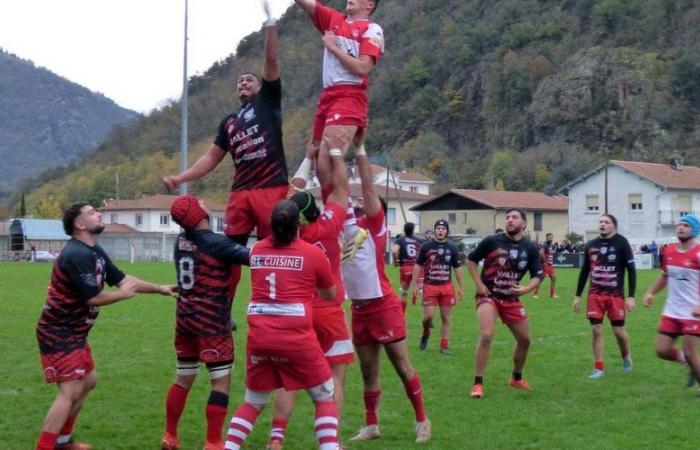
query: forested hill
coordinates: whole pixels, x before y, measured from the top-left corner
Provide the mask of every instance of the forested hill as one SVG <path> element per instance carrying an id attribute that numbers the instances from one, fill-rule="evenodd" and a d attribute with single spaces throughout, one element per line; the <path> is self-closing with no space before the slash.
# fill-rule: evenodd
<path id="1" fill-rule="evenodd" d="M 105 138 L 108 132 L 114 125 L 123 124 L 137 117 L 137 113 L 122 108 L 104 96 L 90 91 L 26 60 L 21 59 L 0 49 L 0 162 L 0 199 L 13 191 L 18 181 L 26 177 L 35 176 L 48 168 L 77 161 L 79 157 L 93 151 Z"/>
<path id="2" fill-rule="evenodd" d="M 700 5 L 689 0 L 382 0 L 374 19 L 385 29 L 387 52 L 371 75 L 371 119 L 368 149 L 379 159 L 388 153 L 399 166 L 420 168 L 440 181 L 462 187 L 494 187 L 514 190 L 553 189 L 601 161 L 604 150 L 617 159 L 664 161 L 673 151 L 680 151 L 689 163 L 699 163 L 700 125 Z M 96 201 L 115 195 L 115 172 L 119 172 L 121 197 L 162 191 L 159 176 L 176 168 L 179 133 L 179 107 L 175 103 L 114 133 L 83 165 L 47 174 L 51 181 L 28 196 L 28 205 L 49 214 L 56 206 L 81 197 Z M 293 6 L 279 22 L 284 93 L 285 141 L 290 167 L 299 163 L 320 86 L 321 39 L 305 15 Z M 263 33 L 254 33 L 241 42 L 233 55 L 191 81 L 190 134 L 194 158 L 208 146 L 222 115 L 235 108 L 234 81 L 238 72 L 261 68 Z M 227 161 L 216 173 L 193 186 L 195 192 L 222 200 L 230 179 L 231 163 Z M 330 1 L 331 6 L 342 7 L 343 1 Z"/>

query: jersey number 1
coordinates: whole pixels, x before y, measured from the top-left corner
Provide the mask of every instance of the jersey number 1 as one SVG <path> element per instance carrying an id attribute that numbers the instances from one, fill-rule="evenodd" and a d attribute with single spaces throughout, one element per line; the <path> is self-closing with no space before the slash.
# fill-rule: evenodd
<path id="1" fill-rule="evenodd" d="M 268 281 L 269 285 L 269 297 L 272 301 L 276 299 L 276 274 L 273 272 L 268 275 L 264 278 Z"/>

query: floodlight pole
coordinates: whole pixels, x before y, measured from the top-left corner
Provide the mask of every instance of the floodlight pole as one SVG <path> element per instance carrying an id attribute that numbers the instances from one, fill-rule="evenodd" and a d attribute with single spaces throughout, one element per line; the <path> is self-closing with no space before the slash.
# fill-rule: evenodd
<path id="1" fill-rule="evenodd" d="M 187 68 L 188 46 L 188 0 L 185 0 L 184 44 L 183 73 L 183 86 L 181 100 L 181 132 L 180 155 L 180 173 L 184 172 L 187 168 L 188 162 L 188 83 Z M 179 187 L 179 191 L 180 195 L 187 195 L 187 183 L 182 183 Z"/>

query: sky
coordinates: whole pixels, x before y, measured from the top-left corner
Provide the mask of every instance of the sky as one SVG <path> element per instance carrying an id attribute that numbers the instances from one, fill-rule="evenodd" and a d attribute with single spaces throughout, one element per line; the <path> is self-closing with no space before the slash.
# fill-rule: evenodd
<path id="1" fill-rule="evenodd" d="M 185 0 L 0 0 L 0 47 L 87 88 L 105 95 L 123 107 L 146 113 L 167 103 L 168 99 L 180 97 L 182 89 Z M 189 23 L 188 76 L 204 72 L 216 61 L 224 58 L 235 51 L 238 41 L 250 33 L 260 29 L 265 18 L 260 0 L 189 0 Z M 278 18 L 292 4 L 292 0 L 269 0 L 273 15 Z"/>

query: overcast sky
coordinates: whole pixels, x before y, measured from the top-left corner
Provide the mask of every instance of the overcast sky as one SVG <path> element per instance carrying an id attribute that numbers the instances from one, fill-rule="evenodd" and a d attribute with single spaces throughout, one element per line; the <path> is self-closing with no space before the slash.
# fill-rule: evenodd
<path id="1" fill-rule="evenodd" d="M 0 0 L 0 47 L 70 80 L 107 96 L 122 106 L 145 113 L 161 105 L 169 98 L 179 98 L 182 88 L 182 76 L 185 0 Z M 189 75 L 204 72 L 214 62 L 224 58 L 234 51 L 239 40 L 251 32 L 260 29 L 265 17 L 259 0 L 189 0 Z M 275 17 L 279 17 L 293 0 L 269 0 Z"/>

